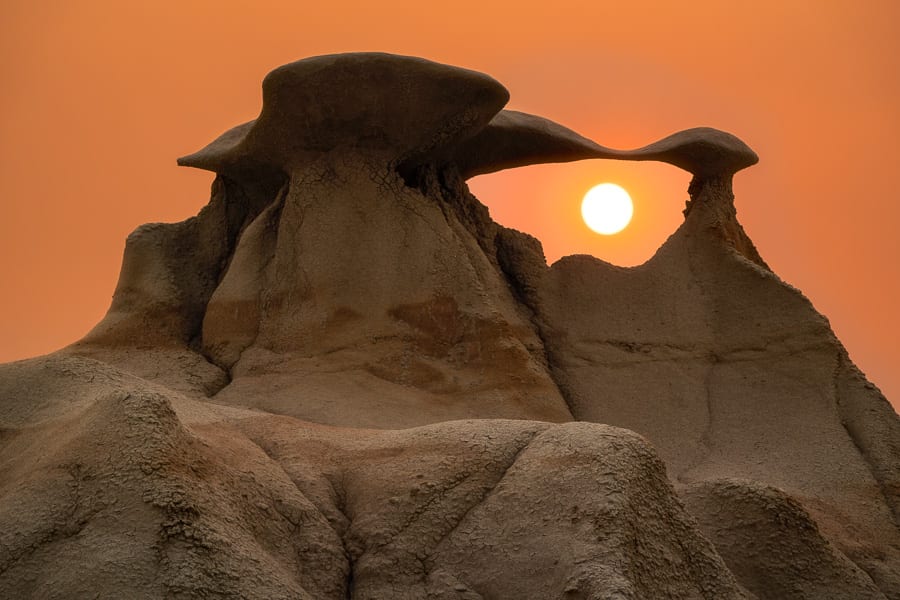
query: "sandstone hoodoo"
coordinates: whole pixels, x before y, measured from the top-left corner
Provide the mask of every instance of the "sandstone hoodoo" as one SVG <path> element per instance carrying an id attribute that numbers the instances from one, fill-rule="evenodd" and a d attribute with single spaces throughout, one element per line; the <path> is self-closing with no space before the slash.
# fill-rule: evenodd
<path id="1" fill-rule="evenodd" d="M 144 225 L 130 235 L 110 312 L 84 339 L 52 355 L 0 366 L 0 595 L 5 597 L 174 596 L 268 598 L 900 598 L 900 420 L 877 390 L 856 368 L 824 319 L 801 293 L 774 275 L 737 220 L 731 176 L 758 161 L 755 153 L 734 135 L 708 128 L 688 129 L 636 150 L 609 149 L 546 118 L 503 109 L 510 95 L 490 76 L 413 57 L 362 53 L 309 58 L 274 69 L 263 81 L 263 106 L 258 119 L 234 128 L 178 163 L 215 172 L 211 201 L 197 216 L 182 223 Z M 646 264 L 626 270 L 587 256 L 569 256 L 548 267 L 538 240 L 495 223 L 464 182 L 473 176 L 531 164 L 585 159 L 661 160 L 693 173 L 684 222 Z"/>

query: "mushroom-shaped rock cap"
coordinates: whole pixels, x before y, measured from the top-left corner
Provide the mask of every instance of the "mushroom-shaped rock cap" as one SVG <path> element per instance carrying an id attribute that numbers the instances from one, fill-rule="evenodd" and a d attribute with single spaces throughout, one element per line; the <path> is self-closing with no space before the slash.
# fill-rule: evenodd
<path id="1" fill-rule="evenodd" d="M 179 159 L 179 164 L 218 172 L 258 166 L 286 167 L 338 148 L 354 149 L 382 156 L 390 161 L 413 161 L 454 145 L 483 128 L 508 100 L 508 91 L 488 75 L 419 58 L 378 53 L 349 53 L 308 58 L 279 67 L 268 74 L 263 83 L 263 108 L 258 119 L 230 130 L 198 152 Z"/>
<path id="2" fill-rule="evenodd" d="M 759 159 L 756 153 L 740 139 L 730 133 L 707 127 L 699 127 L 678 132 L 652 144 L 636 150 L 621 152 L 619 158 L 638 160 L 657 160 L 669 163 L 688 171 L 697 177 L 703 179 L 719 176 L 727 176 L 757 163 Z"/>
<path id="3" fill-rule="evenodd" d="M 511 110 L 503 110 L 478 134 L 462 142 L 457 148 L 453 159 L 464 178 L 530 164 L 564 162 L 595 158 L 642 161 L 649 160 L 666 162 L 684 169 L 701 178 L 730 175 L 757 162 L 759 158 L 746 144 L 731 134 L 711 128 L 695 128 L 676 133 L 650 145 L 634 150 L 618 150 L 602 146 L 561 125 L 545 118 Z"/>

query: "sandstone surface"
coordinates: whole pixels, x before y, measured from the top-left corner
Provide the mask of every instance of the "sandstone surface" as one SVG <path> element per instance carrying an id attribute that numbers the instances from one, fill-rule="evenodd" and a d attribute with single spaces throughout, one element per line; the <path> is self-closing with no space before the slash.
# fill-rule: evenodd
<path id="1" fill-rule="evenodd" d="M 128 237 L 120 278 L 109 313 L 86 338 L 54 354 L 0 367 L 0 597 L 493 598 L 900 598 L 900 420 L 874 385 L 865 379 L 810 301 L 772 272 L 737 220 L 731 175 L 757 162 L 755 152 L 731 134 L 707 128 L 689 129 L 636 150 L 612 150 L 544 118 L 502 109 L 509 93 L 486 75 L 415 58 L 365 53 L 308 58 L 274 70 L 264 81 L 260 118 L 232 129 L 179 163 L 216 172 L 209 206 L 183 223 L 144 225 Z M 585 159 L 662 160 L 693 173 L 684 223 L 645 265 L 626 269 L 586 256 L 569 256 L 548 267 L 538 240 L 495 223 L 464 183 L 471 176 L 528 164 Z"/>

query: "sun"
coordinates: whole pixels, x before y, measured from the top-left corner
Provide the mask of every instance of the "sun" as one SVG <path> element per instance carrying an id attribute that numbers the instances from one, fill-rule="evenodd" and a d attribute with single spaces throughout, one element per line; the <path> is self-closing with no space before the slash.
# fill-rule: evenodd
<path id="1" fill-rule="evenodd" d="M 603 183 L 593 187 L 586 193 L 582 202 L 581 210 L 583 218 L 587 226 L 595 232 L 605 235 L 615 234 L 623 230 L 630 222 L 633 215 L 633 203 L 627 191 L 620 186 L 613 183 Z"/>

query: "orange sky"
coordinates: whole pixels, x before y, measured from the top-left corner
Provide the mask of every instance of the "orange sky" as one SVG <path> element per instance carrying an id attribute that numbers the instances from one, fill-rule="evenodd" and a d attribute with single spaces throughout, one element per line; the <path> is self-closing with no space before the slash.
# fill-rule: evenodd
<path id="1" fill-rule="evenodd" d="M 860 368 L 900 407 L 900 235 L 900 197 L 894 180 L 900 169 L 900 2 L 886 1 L 623 2 L 414 2 L 126 2 L 5 0 L 0 8 L 0 194 L 4 214 L 0 234 L 0 362 L 48 352 L 80 338 L 105 312 L 113 290 L 127 233 L 144 222 L 182 220 L 207 203 L 211 173 L 175 167 L 174 157 L 194 151 L 223 131 L 258 114 L 261 78 L 275 66 L 310 55 L 355 50 L 376 50 L 417 55 L 490 73 L 511 90 L 511 107 L 548 116 L 610 147 L 636 147 L 683 128 L 707 124 L 737 134 L 760 154 L 761 163 L 735 177 L 738 216 L 768 263 L 785 280 L 801 289 L 826 316 Z M 679 224 L 689 176 L 667 165 L 591 161 L 566 165 L 530 167 L 477 178 L 470 185 L 498 221 L 542 238 L 549 261 L 570 253 L 590 253 L 620 265 L 645 261 Z M 580 196 L 592 185 L 609 179 L 630 190 L 637 206 L 633 225 L 610 239 L 587 232 L 578 215 Z"/>

